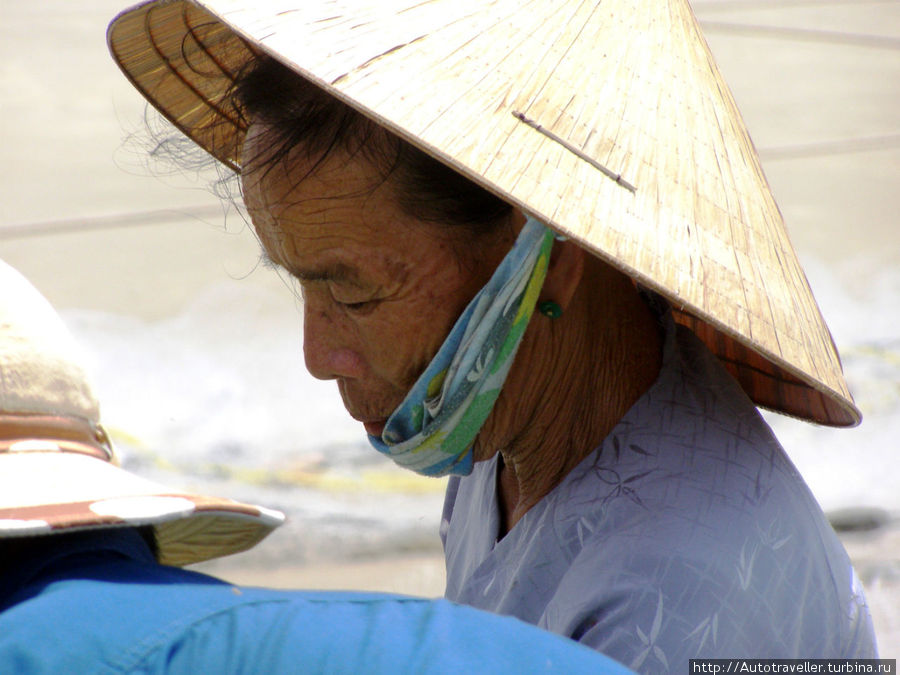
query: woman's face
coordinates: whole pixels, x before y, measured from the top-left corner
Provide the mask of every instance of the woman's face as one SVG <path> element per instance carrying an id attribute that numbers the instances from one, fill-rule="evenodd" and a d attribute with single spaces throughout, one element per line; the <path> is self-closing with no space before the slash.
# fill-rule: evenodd
<path id="1" fill-rule="evenodd" d="M 380 436 L 385 422 L 435 354 L 462 310 L 489 278 L 513 242 L 516 232 L 511 226 L 481 240 L 467 252 L 462 233 L 417 220 L 403 213 L 394 198 L 392 182 L 384 182 L 366 161 L 335 151 L 308 176 L 311 165 L 303 152 L 295 152 L 273 166 L 245 169 L 242 175 L 243 194 L 251 219 L 268 257 L 298 282 L 304 302 L 304 353 L 307 370 L 318 379 L 336 379 L 345 407 L 353 418 L 363 423 L 368 433 Z M 263 157 L 265 126 L 254 123 L 247 135 L 243 157 Z"/>

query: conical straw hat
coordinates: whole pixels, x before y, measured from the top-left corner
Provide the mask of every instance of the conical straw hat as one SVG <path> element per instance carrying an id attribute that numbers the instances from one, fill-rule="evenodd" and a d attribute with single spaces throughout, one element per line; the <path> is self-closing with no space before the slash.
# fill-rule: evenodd
<path id="1" fill-rule="evenodd" d="M 206 0 L 196 3 L 159 0 L 127 10 L 113 21 L 107 34 L 111 52 L 130 80 L 169 120 L 225 164 L 239 169 L 244 129 L 224 95 L 235 73 L 256 53 L 265 52 L 394 132 L 562 233 L 671 301 L 678 321 L 691 327 L 723 361 L 756 404 L 823 424 L 849 427 L 861 419 L 845 383 L 838 354 L 786 233 L 783 222 L 740 114 L 701 34 L 687 0 L 531 0 L 365 0 Z"/>
<path id="2" fill-rule="evenodd" d="M 117 467 L 111 443 L 99 423 L 99 406 L 81 364 L 79 351 L 63 322 L 39 292 L 13 268 L 0 260 L 0 540 L 111 527 L 153 526 L 156 531 L 160 562 L 173 565 L 185 565 L 250 549 L 284 521 L 283 513 L 226 499 L 187 493 L 162 486 Z"/>

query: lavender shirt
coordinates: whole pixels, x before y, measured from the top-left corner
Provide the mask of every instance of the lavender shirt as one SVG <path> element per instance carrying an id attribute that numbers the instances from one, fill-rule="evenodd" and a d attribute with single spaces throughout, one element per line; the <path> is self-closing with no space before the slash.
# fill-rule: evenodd
<path id="1" fill-rule="evenodd" d="M 476 464 L 471 476 L 450 478 L 441 530 L 447 560 L 447 599 L 521 619 L 586 644 L 641 672 L 688 672 L 688 658 L 739 657 L 873 657 L 876 652 L 872 623 L 861 587 L 846 554 L 811 493 L 755 407 L 719 362 L 689 330 L 679 327 L 667 316 L 663 367 L 658 378 L 602 443 L 500 539 L 496 487 L 497 458 Z"/>

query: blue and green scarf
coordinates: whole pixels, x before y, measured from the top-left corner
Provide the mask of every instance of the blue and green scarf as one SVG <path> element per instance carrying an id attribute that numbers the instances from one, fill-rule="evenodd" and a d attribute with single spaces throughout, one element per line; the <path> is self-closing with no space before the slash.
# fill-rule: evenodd
<path id="1" fill-rule="evenodd" d="M 546 226 L 529 217 L 511 250 L 502 261 L 491 278 L 464 310 L 436 355 L 399 406 L 388 419 L 381 437 L 369 436 L 370 443 L 379 451 L 389 456 L 399 465 L 424 475 L 439 476 L 447 474 L 468 475 L 473 467 L 472 443 L 490 413 L 503 385 L 534 309 L 547 272 L 554 235 Z"/>

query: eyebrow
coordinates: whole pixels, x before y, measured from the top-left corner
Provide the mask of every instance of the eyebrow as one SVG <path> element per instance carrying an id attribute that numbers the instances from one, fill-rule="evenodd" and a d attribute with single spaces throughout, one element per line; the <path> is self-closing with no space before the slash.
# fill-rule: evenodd
<path id="1" fill-rule="evenodd" d="M 283 264 L 275 261 L 264 250 L 261 254 L 262 263 L 265 267 L 273 269 L 282 268 L 302 282 L 325 282 L 329 281 L 359 285 L 359 275 L 357 269 L 343 263 L 336 263 L 310 269 L 305 269 L 287 264 Z"/>

